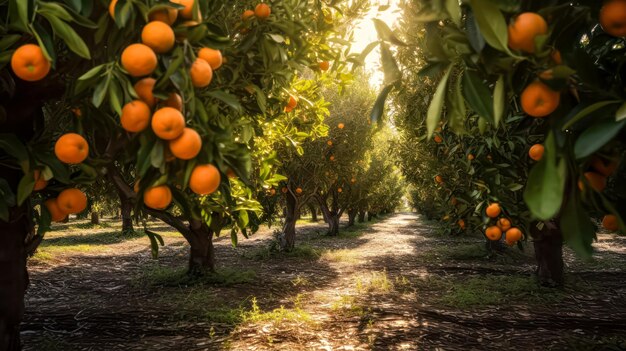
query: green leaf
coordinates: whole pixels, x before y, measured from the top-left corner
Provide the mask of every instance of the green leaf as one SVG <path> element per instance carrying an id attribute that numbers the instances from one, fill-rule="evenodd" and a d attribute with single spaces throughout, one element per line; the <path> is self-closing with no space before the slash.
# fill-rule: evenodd
<path id="1" fill-rule="evenodd" d="M 475 71 L 470 70 L 466 70 L 463 76 L 463 88 L 464 96 L 472 110 L 476 112 L 480 116 L 486 119 L 489 123 L 494 123 L 494 118 L 493 114 L 494 110 L 491 94 L 487 86 Z"/>
<path id="2" fill-rule="evenodd" d="M 381 58 L 382 66 L 385 78 L 383 83 L 386 85 L 393 84 L 398 81 L 402 78 L 402 74 L 398 67 L 397 63 L 387 44 L 381 42 L 380 48 L 381 54 Z"/>
<path id="3" fill-rule="evenodd" d="M 402 41 L 395 35 L 384 21 L 375 18 L 371 20 L 374 22 L 374 25 L 380 39 L 400 46 L 406 46 L 406 44 Z"/>
<path id="4" fill-rule="evenodd" d="M 590 217 L 586 210 L 582 207 L 580 196 L 578 191 L 574 190 L 569 196 L 569 200 L 565 205 L 562 212 L 560 222 L 561 230 L 565 242 L 577 253 L 585 258 L 589 258 L 592 253 L 592 241 L 596 238 L 595 227 L 591 221 Z"/>
<path id="5" fill-rule="evenodd" d="M 78 80 L 87 80 L 94 77 L 98 74 L 105 68 L 105 64 L 101 65 L 97 65 L 99 66 L 94 67 L 78 78 Z"/>
<path id="6" fill-rule="evenodd" d="M 625 119 L 626 119 L 626 102 L 624 102 L 617 111 L 616 114 L 615 118 L 616 122 L 619 122 Z"/>
<path id="7" fill-rule="evenodd" d="M 619 103 L 622 101 L 615 100 L 610 101 L 603 101 L 595 103 L 582 109 L 565 123 L 562 129 L 564 131 L 570 128 L 574 124 L 583 118 L 600 109 L 607 106 Z"/>
<path id="8" fill-rule="evenodd" d="M 621 122 L 616 122 L 611 119 L 595 124 L 587 129 L 580 135 L 576 141 L 574 150 L 577 160 L 588 156 L 600 149 L 617 135 L 623 128 L 626 124 L 626 120 L 622 120 Z"/>
<path id="9" fill-rule="evenodd" d="M 446 94 L 446 89 L 449 77 L 452 70 L 453 65 L 450 65 L 443 76 L 430 103 L 427 114 L 427 123 L 428 137 L 430 138 L 434 132 L 437 127 L 438 122 L 440 121 Z"/>
<path id="10" fill-rule="evenodd" d="M 102 80 L 96 85 L 92 98 L 92 102 L 95 107 L 100 107 L 100 106 L 104 100 L 108 91 L 108 86 L 112 77 L 109 73 L 106 78 L 106 79 Z"/>
<path id="11" fill-rule="evenodd" d="M 215 90 L 217 91 L 211 91 L 207 93 L 207 95 L 222 101 L 223 102 L 233 109 L 238 112 L 242 112 L 243 109 L 239 101 L 238 97 L 232 94 L 230 94 L 220 90 Z"/>
<path id="12" fill-rule="evenodd" d="M 545 148 L 545 153 L 542 159 L 531 171 L 529 175 L 524 193 L 524 199 L 532 214 L 537 218 L 544 220 L 548 220 L 552 218 L 557 214 L 561 207 L 563 199 L 566 175 L 566 165 L 565 161 L 558 161 L 556 153 L 556 144 L 554 134 L 550 133 L 544 144 Z"/>
<path id="13" fill-rule="evenodd" d="M 33 190 L 35 183 L 34 175 L 33 172 L 27 172 L 21 179 L 18 185 L 17 194 L 17 206 L 21 206 L 28 197 L 29 197 Z"/>
<path id="14" fill-rule="evenodd" d="M 505 89 L 504 76 L 501 74 L 495 85 L 493 102 L 494 106 L 494 123 L 496 128 L 498 126 L 504 114 L 506 102 L 505 93 L 506 95 Z"/>
<path id="15" fill-rule="evenodd" d="M 162 237 L 158 234 L 154 232 L 149 230 L 145 230 L 145 232 L 149 239 L 151 244 L 151 254 L 153 259 L 157 259 L 158 258 L 159 250 L 159 245 L 164 247 L 164 241 Z"/>
<path id="16" fill-rule="evenodd" d="M 122 110 L 121 102 L 123 99 L 122 91 L 118 82 L 114 79 L 112 79 L 111 83 L 108 90 L 109 102 L 111 109 L 119 115 L 121 115 L 121 108 Z"/>
<path id="17" fill-rule="evenodd" d="M 160 168 L 161 166 L 164 162 L 164 148 L 163 143 L 159 142 L 157 142 L 152 149 L 150 156 L 151 165 L 155 168 Z"/>
<path id="18" fill-rule="evenodd" d="M 64 22 L 58 18 L 49 14 L 42 14 L 47 18 L 53 29 L 56 35 L 57 35 L 67 44 L 68 48 L 81 57 L 86 59 L 90 59 L 91 57 L 89 49 L 83 40 L 78 35 L 71 26 Z"/>
<path id="19" fill-rule="evenodd" d="M 450 98 L 450 109 L 448 112 L 448 117 L 450 126 L 456 133 L 460 134 L 465 131 L 465 124 L 467 113 L 465 102 L 462 92 L 462 80 L 457 78 L 454 91 Z"/>
<path id="20" fill-rule="evenodd" d="M 0 38 L 0 51 L 5 51 L 7 50 L 22 37 L 21 35 L 13 34 L 7 34 Z"/>
<path id="21" fill-rule="evenodd" d="M 388 95 L 393 87 L 393 85 L 386 85 L 383 89 L 379 94 L 375 102 L 370 115 L 370 119 L 372 123 L 376 123 L 376 122 L 380 121 L 384 111 L 385 102 Z"/>
<path id="22" fill-rule="evenodd" d="M 73 18 L 70 14 L 65 8 L 58 4 L 53 2 L 39 2 L 38 5 L 37 13 L 42 15 L 46 17 L 48 16 L 52 16 L 64 21 L 68 22 L 73 20 Z"/>
<path id="23" fill-rule="evenodd" d="M 245 228 L 248 224 L 249 223 L 249 219 L 248 212 L 245 210 L 240 210 L 238 216 L 237 221 L 238 225 L 241 229 Z"/>
<path id="24" fill-rule="evenodd" d="M 23 171 L 26 173 L 30 170 L 29 161 L 30 160 L 28 152 L 24 144 L 18 139 L 16 135 L 12 134 L 0 134 L 0 149 L 3 149 L 7 154 L 12 156 L 13 158 L 17 159 Z"/>
<path id="25" fill-rule="evenodd" d="M 9 222 L 9 215 L 10 217 L 9 209 L 8 205 L 3 201 L 5 200 L 0 200 L 0 221 L 7 222 Z"/>
<path id="26" fill-rule="evenodd" d="M 498 50 L 512 54 L 508 48 L 508 31 L 507 24 L 503 15 L 499 9 L 490 0 L 469 0 L 475 19 L 484 38 L 489 45 Z"/>
<path id="27" fill-rule="evenodd" d="M 462 17 L 460 5 L 458 0 L 445 0 L 445 6 L 446 10 L 450 16 L 450 17 L 455 24 L 460 27 L 461 25 L 461 19 Z"/>

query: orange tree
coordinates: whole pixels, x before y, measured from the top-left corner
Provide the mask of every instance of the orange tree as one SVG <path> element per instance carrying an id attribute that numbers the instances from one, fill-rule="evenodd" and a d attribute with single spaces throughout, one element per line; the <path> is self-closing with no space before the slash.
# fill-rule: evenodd
<path id="1" fill-rule="evenodd" d="M 254 225 L 249 219 L 257 210 L 251 198 L 253 183 L 249 181 L 252 136 L 263 131 L 260 121 L 280 116 L 285 103 L 283 90 L 288 88 L 297 69 L 308 66 L 319 68 L 318 63 L 338 54 L 324 43 L 336 24 L 327 15 L 340 12 L 339 2 L 328 5 L 306 0 L 284 0 L 262 5 L 245 2 L 173 1 L 146 0 L 78 1 L 10 0 L 0 4 L 3 23 L 0 27 L 0 86 L 0 170 L 0 228 L 4 234 L 0 240 L 0 349 L 19 349 L 19 324 L 23 310 L 22 298 L 27 285 L 26 257 L 36 249 L 51 221 L 60 221 L 72 213 L 80 213 L 87 205 L 87 198 L 81 189 L 98 179 L 108 179 L 124 198 L 134 205 L 135 214 L 148 213 L 175 227 L 191 243 L 189 272 L 200 274 L 214 267 L 211 239 L 227 222 L 241 230 Z M 229 169 L 238 176 L 242 184 L 231 185 L 225 176 Z M 155 249 L 160 238 L 157 234 L 147 231 Z M 253 15 L 240 16 L 249 8 L 255 8 Z"/>
<path id="2" fill-rule="evenodd" d="M 626 204 L 623 186 L 614 186 L 614 192 L 605 189 L 619 178 L 618 164 L 624 153 L 624 98 L 622 83 L 624 57 L 620 25 L 626 18 L 620 9 L 626 6 L 623 0 L 602 1 L 544 1 L 540 2 L 469 0 L 461 5 L 455 1 L 431 1 L 408 5 L 408 10 L 424 35 L 418 42 L 401 42 L 388 29 L 379 31 L 383 43 L 398 43 L 400 51 L 415 53 L 419 44 L 423 61 L 407 55 L 401 64 L 421 69 L 420 74 L 407 77 L 409 84 L 415 85 L 415 79 L 422 79 L 432 94 L 424 113 L 415 122 L 424 128 L 424 134 L 449 149 L 443 153 L 459 152 L 456 162 L 445 169 L 453 182 L 471 173 L 473 182 L 460 185 L 470 210 L 481 217 L 486 237 L 494 241 L 502 238 L 511 244 L 520 240 L 525 232 L 533 237 L 539 266 L 538 274 L 543 282 L 562 283 L 562 240 L 582 255 L 589 256 L 596 229 L 589 216 L 603 216 L 604 227 L 610 230 L 625 229 Z M 389 50 L 383 50 L 388 85 L 374 111 L 379 111 L 384 97 L 400 80 L 400 71 Z M 475 157 L 470 161 L 478 164 L 463 172 L 462 154 Z M 450 198 L 457 193 L 457 185 L 453 184 L 444 190 Z M 503 235 L 503 228 L 509 227 L 503 217 L 519 228 Z M 435 176 L 442 189 L 450 182 Z M 459 137 L 444 134 L 455 132 Z M 443 135 L 437 135 L 439 126 Z"/>

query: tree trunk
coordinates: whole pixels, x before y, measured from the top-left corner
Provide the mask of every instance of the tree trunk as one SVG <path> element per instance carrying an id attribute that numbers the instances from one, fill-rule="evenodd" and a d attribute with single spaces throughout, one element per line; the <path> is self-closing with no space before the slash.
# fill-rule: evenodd
<path id="1" fill-rule="evenodd" d="M 205 274 L 215 272 L 215 260 L 214 247 L 212 241 L 214 232 L 204 223 L 197 220 L 191 220 L 189 227 L 189 234 L 193 239 L 189 240 L 190 246 L 190 254 L 188 268 L 188 274 L 197 277 L 205 275 Z"/>
<path id="2" fill-rule="evenodd" d="M 331 212 L 329 218 L 329 226 L 328 235 L 331 236 L 337 236 L 339 232 L 339 217 L 337 213 Z"/>
<path id="3" fill-rule="evenodd" d="M 557 220 L 552 220 L 548 222 L 536 222 L 532 224 L 530 230 L 534 243 L 535 255 L 537 263 L 537 270 L 536 272 L 539 283 L 543 286 L 557 287 L 563 285 L 564 281 L 564 266 L 562 253 L 563 237 Z"/>
<path id="4" fill-rule="evenodd" d="M 318 220 L 317 214 L 317 210 L 315 206 L 313 204 L 309 204 L 308 206 L 311 214 L 311 221 L 313 222 L 317 222 Z"/>
<path id="5" fill-rule="evenodd" d="M 360 211 L 358 214 L 358 222 L 361 223 L 365 222 L 365 211 Z"/>
<path id="6" fill-rule="evenodd" d="M 370 211 L 368 211 L 367 214 L 367 221 L 371 221 L 375 215 Z"/>
<path id="7" fill-rule="evenodd" d="M 287 251 L 292 250 L 295 246 L 296 227 L 296 223 L 298 215 L 298 201 L 290 192 L 285 193 L 286 198 L 285 223 L 283 229 L 284 240 L 281 240 L 279 244 L 280 244 L 282 250 Z"/>
<path id="8" fill-rule="evenodd" d="M 358 212 L 354 209 L 350 209 L 349 211 L 348 209 L 348 226 L 352 226 L 355 224 L 355 220 Z"/>
<path id="9" fill-rule="evenodd" d="M 90 220 L 91 224 L 95 225 L 100 224 L 100 220 L 99 213 L 97 212 L 91 212 L 91 218 Z"/>
<path id="10" fill-rule="evenodd" d="M 122 234 L 130 234 L 134 233 L 134 230 L 132 216 L 132 211 L 133 205 L 131 201 L 125 197 L 127 196 L 120 195 L 121 208 L 122 226 Z"/>

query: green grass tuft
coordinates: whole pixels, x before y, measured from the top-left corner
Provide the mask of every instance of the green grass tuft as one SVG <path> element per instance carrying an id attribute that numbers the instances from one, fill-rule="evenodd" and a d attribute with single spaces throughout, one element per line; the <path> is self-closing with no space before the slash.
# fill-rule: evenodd
<path id="1" fill-rule="evenodd" d="M 320 258 L 322 254 L 322 251 L 306 244 L 295 246 L 291 251 L 280 251 L 276 250 L 274 245 L 269 246 L 256 249 L 243 255 L 246 258 L 259 261 L 264 260 L 268 260 L 278 258 L 292 258 L 306 260 L 316 260 Z"/>

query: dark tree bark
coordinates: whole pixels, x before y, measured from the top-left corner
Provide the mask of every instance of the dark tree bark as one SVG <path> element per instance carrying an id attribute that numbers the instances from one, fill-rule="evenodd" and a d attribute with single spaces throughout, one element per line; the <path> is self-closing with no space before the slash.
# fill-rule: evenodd
<path id="1" fill-rule="evenodd" d="M 292 250 L 295 246 L 296 227 L 296 223 L 298 216 L 298 200 L 290 191 L 285 194 L 286 199 L 285 218 L 285 223 L 283 229 L 284 240 L 279 243 L 282 250 L 288 251 Z"/>
<path id="2" fill-rule="evenodd" d="M 122 234 L 130 234 L 134 233 L 132 214 L 133 202 L 128 199 L 124 196 L 120 194 L 121 213 L 122 223 Z"/>
<path id="3" fill-rule="evenodd" d="M 348 212 L 348 226 L 352 226 L 355 224 L 355 220 L 358 212 L 356 209 L 349 209 Z"/>
<path id="4" fill-rule="evenodd" d="M 533 238 L 537 268 L 536 272 L 539 283 L 544 286 L 558 287 L 564 285 L 564 266 L 562 253 L 563 239 L 561 231 L 557 220 L 553 220 L 546 222 L 536 222 L 531 225 L 530 232 Z"/>
<path id="5" fill-rule="evenodd" d="M 328 225 L 328 236 L 337 236 L 339 232 L 339 218 L 341 214 L 337 212 L 336 207 L 330 208 L 329 207 L 326 201 L 327 198 L 322 196 L 316 196 L 321 210 Z M 333 202 L 337 200 L 334 199 Z"/>
<path id="6" fill-rule="evenodd" d="M 360 211 L 358 214 L 358 219 L 357 219 L 359 223 L 361 223 L 365 222 L 365 215 L 366 215 L 365 211 Z"/>
<path id="7" fill-rule="evenodd" d="M 373 212 L 369 211 L 367 213 L 367 221 L 371 221 L 375 216 L 375 214 Z"/>
<path id="8" fill-rule="evenodd" d="M 90 221 L 91 224 L 96 225 L 100 223 L 100 217 L 98 212 L 91 212 L 91 216 Z"/>
<path id="9" fill-rule="evenodd" d="M 317 214 L 317 210 L 315 206 L 311 203 L 308 206 L 309 210 L 311 214 L 311 221 L 313 222 L 317 222 L 318 220 Z"/>

